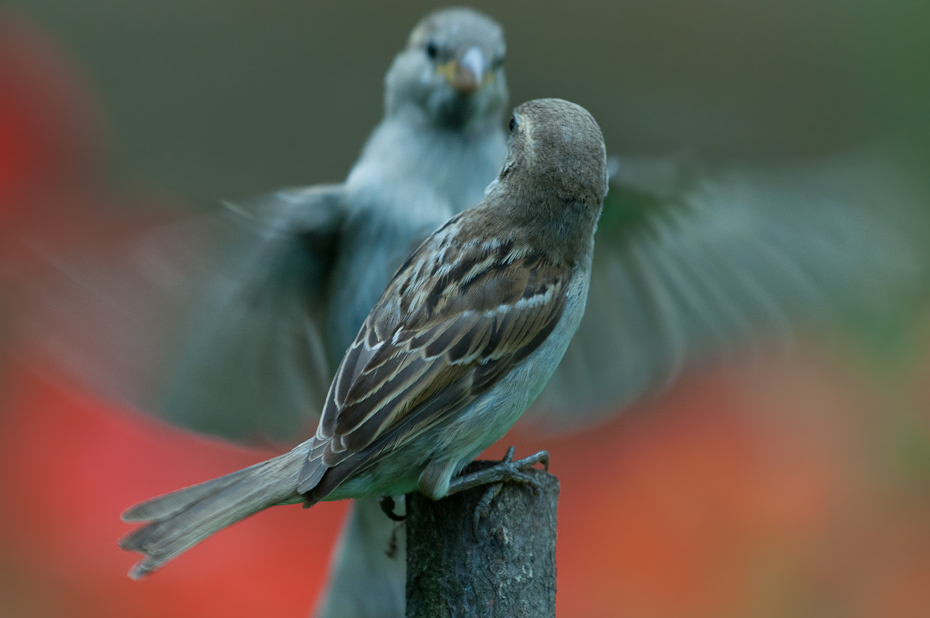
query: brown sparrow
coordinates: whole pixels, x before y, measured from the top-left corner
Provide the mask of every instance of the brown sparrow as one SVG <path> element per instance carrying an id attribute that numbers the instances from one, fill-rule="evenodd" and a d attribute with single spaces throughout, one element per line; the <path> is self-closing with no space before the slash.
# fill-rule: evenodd
<path id="1" fill-rule="evenodd" d="M 513 112 L 508 156 L 494 186 L 482 202 L 457 215 L 427 238 L 399 269 L 366 320 L 344 358 L 331 385 L 315 436 L 286 454 L 223 477 L 144 502 L 126 511 L 124 520 L 149 522 L 123 539 L 121 546 L 145 555 L 130 573 L 135 577 L 145 575 L 218 530 L 269 506 L 300 502 L 308 506 L 317 502 L 369 495 L 401 495 L 417 489 L 435 500 L 482 482 L 483 478 L 457 478 L 462 468 L 507 431 L 537 397 L 557 367 L 583 316 L 590 278 L 595 230 L 607 189 L 606 153 L 602 133 L 591 115 L 581 107 L 555 98 L 526 102 Z M 519 478 L 512 465 L 503 464 L 513 478 Z M 539 457 L 522 461 L 518 467 L 532 465 Z M 500 469 L 484 478 L 499 481 Z"/>

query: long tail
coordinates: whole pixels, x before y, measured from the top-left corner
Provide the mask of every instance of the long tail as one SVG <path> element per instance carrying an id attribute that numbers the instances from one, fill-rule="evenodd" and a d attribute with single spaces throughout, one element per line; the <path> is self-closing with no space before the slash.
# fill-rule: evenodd
<path id="1" fill-rule="evenodd" d="M 300 502 L 296 487 L 307 450 L 306 445 L 301 445 L 288 453 L 230 474 L 145 501 L 132 507 L 122 514 L 122 519 L 128 522 L 143 521 L 150 522 L 126 536 L 119 543 L 123 549 L 139 552 L 145 556 L 129 572 L 130 577 L 137 579 L 153 571 L 219 530 L 270 506 Z"/>

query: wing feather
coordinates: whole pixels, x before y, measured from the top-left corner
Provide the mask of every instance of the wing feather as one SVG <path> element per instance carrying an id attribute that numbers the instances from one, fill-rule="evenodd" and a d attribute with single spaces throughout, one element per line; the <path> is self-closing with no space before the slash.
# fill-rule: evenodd
<path id="1" fill-rule="evenodd" d="M 125 238 L 111 238 L 74 247 L 38 247 L 49 266 L 46 276 L 30 281 L 21 296 L 27 304 L 17 331 L 64 372 L 97 391 L 196 430 L 236 439 L 288 439 L 304 431 L 325 399 L 330 375 L 319 327 L 327 302 L 328 277 L 344 211 L 341 184 L 281 191 L 239 204 L 228 204 L 225 212 L 135 230 Z"/>
<path id="2" fill-rule="evenodd" d="M 562 362 L 534 407 L 546 431 L 567 427 L 578 428 L 614 412 L 670 382 L 688 364 L 715 357 L 735 346 L 753 346 L 759 341 L 786 341 L 798 325 L 835 317 L 847 308 L 874 313 L 903 303 L 925 275 L 926 223 L 915 206 L 919 202 L 907 181 L 881 160 L 861 155 L 774 171 L 740 171 L 700 175 L 692 167 L 680 166 L 677 176 L 667 162 L 651 174 L 648 164 L 632 163 L 610 190 L 596 236 L 597 250 L 585 317 Z"/>
<path id="3" fill-rule="evenodd" d="M 326 402 L 319 429 L 299 489 L 320 500 L 353 470 L 372 464 L 384 450 L 416 438 L 431 427 L 459 411 L 491 387 L 546 340 L 561 316 L 572 271 L 571 264 L 551 264 L 540 253 L 516 258 L 512 253 L 513 242 L 457 244 L 461 251 L 445 250 L 444 243 L 457 243 L 453 230 L 443 229 L 428 240 L 398 272 L 362 328 L 340 366 Z M 436 274 L 458 270 L 465 280 Z M 320 472 L 319 457 L 332 473 Z M 422 262 L 431 260 L 439 262 L 431 265 Z"/>

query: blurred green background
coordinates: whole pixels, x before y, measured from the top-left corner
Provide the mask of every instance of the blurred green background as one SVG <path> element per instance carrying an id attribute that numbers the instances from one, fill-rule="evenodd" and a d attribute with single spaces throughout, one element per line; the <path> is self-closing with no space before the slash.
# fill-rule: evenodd
<path id="1" fill-rule="evenodd" d="M 507 69 L 513 104 L 541 96 L 565 97 L 588 107 L 602 125 L 611 153 L 663 154 L 687 149 L 707 158 L 765 159 L 823 154 L 881 141 L 903 149 L 918 170 L 930 162 L 930 70 L 930 2 L 841 0 L 743 2 L 735 0 L 631 0 L 608 2 L 546 0 L 531 2 L 473 2 L 505 26 L 508 45 Z M 413 24 L 436 3 L 179 0 L 125 2 L 121 0 L 13 0 L 8 4 L 55 35 L 92 84 L 104 114 L 112 178 L 120 185 L 185 198 L 201 206 L 282 186 L 342 179 L 382 112 L 382 77 Z"/>

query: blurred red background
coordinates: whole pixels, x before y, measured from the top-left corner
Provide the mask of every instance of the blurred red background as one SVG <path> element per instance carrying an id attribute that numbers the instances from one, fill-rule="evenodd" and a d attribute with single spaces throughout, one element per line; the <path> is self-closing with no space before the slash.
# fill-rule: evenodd
<path id="1" fill-rule="evenodd" d="M 930 359 L 879 376 L 847 350 L 804 349 L 791 358 L 685 378 L 666 394 L 601 427 L 560 439 L 517 436 L 518 453 L 547 447 L 562 485 L 558 554 L 558 608 L 561 616 L 851 616 L 914 617 L 930 615 L 930 523 Z M 135 558 L 117 548 L 116 540 L 130 529 L 118 519 L 123 508 L 147 497 L 239 468 L 269 455 L 194 436 L 98 401 L 9 362 L 3 369 L 0 440 L 0 616 L 306 616 L 317 597 L 346 506 L 341 503 L 271 509 L 216 536 L 144 582 L 133 582 L 124 575 Z M 87 222 L 99 205 L 135 200 L 112 194 L 100 176 L 107 127 L 90 88 L 52 39 L 20 19 L 0 21 L 0 235 L 7 267 L 23 264 L 15 243 L 30 231 Z M 505 447 L 500 444 L 487 454 L 499 458 Z M 925 332 L 919 349 L 930 349 Z"/>

